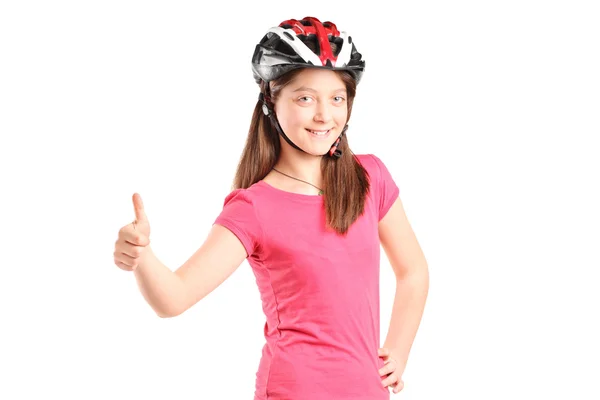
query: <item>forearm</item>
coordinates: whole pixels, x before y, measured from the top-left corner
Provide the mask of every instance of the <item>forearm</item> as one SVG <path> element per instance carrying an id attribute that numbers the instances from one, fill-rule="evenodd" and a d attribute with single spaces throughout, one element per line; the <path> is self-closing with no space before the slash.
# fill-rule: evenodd
<path id="1" fill-rule="evenodd" d="M 425 266 L 412 274 L 401 279 L 397 279 L 396 291 L 390 324 L 384 347 L 391 350 L 393 358 L 397 361 L 400 374 L 402 374 L 406 365 L 410 351 L 420 324 L 425 305 L 429 287 L 429 276 L 427 267 Z"/>
<path id="2" fill-rule="evenodd" d="M 138 286 L 143 296 L 147 302 L 160 317 L 171 317 L 179 314 L 179 306 L 183 292 L 183 284 L 180 278 L 172 271 L 159 261 L 148 245 L 140 259 L 139 265 L 134 271 Z"/>

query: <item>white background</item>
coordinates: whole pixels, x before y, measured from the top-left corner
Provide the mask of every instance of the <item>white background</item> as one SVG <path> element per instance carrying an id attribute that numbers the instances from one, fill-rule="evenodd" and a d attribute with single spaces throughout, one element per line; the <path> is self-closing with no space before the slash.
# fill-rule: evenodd
<path id="1" fill-rule="evenodd" d="M 267 29 L 286 19 L 314 16 L 349 32 L 368 65 L 359 87 L 348 134 L 354 153 L 375 153 L 385 162 L 399 186 L 406 211 L 429 263 L 431 284 L 426 310 L 404 374 L 405 389 L 392 399 L 599 399 L 599 242 L 600 16 L 593 1 L 428 1 L 396 3 L 375 1 L 357 3 L 312 1 L 228 3 L 122 1 L 2 1 L 0 8 L 0 248 L 2 259 L 0 281 L 0 399 L 251 399 L 262 345 L 264 320 L 254 275 L 246 262 L 221 286 L 183 315 L 172 319 L 158 319 L 139 292 L 133 275 L 114 266 L 112 253 L 119 228 L 134 220 L 132 193 L 141 193 L 151 225 L 153 250 L 174 271 L 202 244 L 229 191 L 258 94 L 249 66 L 254 47 Z M 386 337 L 395 287 L 391 268 L 382 250 L 381 277 L 381 341 Z"/>

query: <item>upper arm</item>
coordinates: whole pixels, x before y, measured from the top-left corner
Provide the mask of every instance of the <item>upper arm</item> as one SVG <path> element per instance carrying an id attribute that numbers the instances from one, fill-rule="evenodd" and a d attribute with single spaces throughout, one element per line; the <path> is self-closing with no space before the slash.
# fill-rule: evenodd
<path id="1" fill-rule="evenodd" d="M 379 210 L 379 216 L 378 231 L 381 244 L 388 258 L 397 278 L 400 279 L 410 274 L 414 271 L 426 265 L 426 261 L 404 210 L 402 202 L 399 196 L 399 189 L 393 177 L 383 161 L 371 153 L 372 158 L 377 166 L 378 173 L 375 187 Z"/>
<path id="2" fill-rule="evenodd" d="M 399 188 L 396 183 L 387 167 L 380 158 L 371 153 L 370 155 L 375 165 L 373 172 L 375 173 L 376 179 L 373 181 L 375 186 L 378 210 L 378 220 L 380 221 L 384 217 L 399 195 Z"/>
<path id="3" fill-rule="evenodd" d="M 175 273 L 183 281 L 184 292 L 179 305 L 177 315 L 184 312 L 210 293 L 228 278 L 241 264 L 247 257 L 246 249 L 238 237 L 222 225 L 214 224 L 203 244 Z"/>
<path id="4" fill-rule="evenodd" d="M 406 215 L 401 199 L 398 197 L 390 208 L 386 215 L 382 218 L 378 225 L 379 236 L 381 244 L 388 258 L 397 278 L 403 278 L 419 268 L 425 267 L 426 263 L 424 255 L 411 226 Z"/>

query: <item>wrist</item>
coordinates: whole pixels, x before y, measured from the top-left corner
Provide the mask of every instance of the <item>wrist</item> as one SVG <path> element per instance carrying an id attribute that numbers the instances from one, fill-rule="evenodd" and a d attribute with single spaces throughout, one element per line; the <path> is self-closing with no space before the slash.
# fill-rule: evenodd
<path id="1" fill-rule="evenodd" d="M 396 371 L 400 377 L 402 376 L 406 367 L 406 357 L 404 357 L 398 352 L 391 349 L 389 358 L 394 360 L 396 364 Z"/>

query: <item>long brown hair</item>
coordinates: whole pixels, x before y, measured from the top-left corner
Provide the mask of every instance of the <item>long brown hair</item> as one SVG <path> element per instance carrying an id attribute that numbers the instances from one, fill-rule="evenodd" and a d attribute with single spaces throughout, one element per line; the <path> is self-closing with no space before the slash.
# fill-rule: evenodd
<path id="1" fill-rule="evenodd" d="M 327 224 L 340 234 L 345 235 L 351 225 L 364 211 L 365 200 L 370 187 L 370 183 L 367 172 L 355 158 L 349 147 L 347 136 L 343 135 L 338 147 L 343 153 L 338 159 L 326 155 L 322 157 L 321 170 L 323 175 L 324 197 Z M 268 118 L 262 111 L 262 102 L 258 100 L 253 113 L 247 139 L 237 169 L 232 189 L 247 188 L 265 177 L 275 165 L 281 153 L 281 146 L 279 134 Z M 278 79 L 271 82 L 271 87 L 267 88 L 267 83 L 261 80 L 260 87 L 262 93 L 270 93 L 271 102 L 275 103 L 282 89 L 293 81 L 302 69 L 295 69 L 285 74 Z M 350 117 L 354 98 L 356 94 L 356 83 L 351 74 L 345 71 L 335 71 L 345 84 L 347 91 L 348 121 Z"/>

